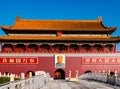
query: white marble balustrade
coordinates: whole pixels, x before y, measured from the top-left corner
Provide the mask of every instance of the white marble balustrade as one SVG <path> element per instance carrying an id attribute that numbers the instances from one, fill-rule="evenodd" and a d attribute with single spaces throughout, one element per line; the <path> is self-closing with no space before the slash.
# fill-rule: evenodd
<path id="1" fill-rule="evenodd" d="M 46 75 L 42 74 L 38 75 L 28 78 L 24 79 L 23 78 L 19 80 L 15 81 L 13 81 L 6 83 L 0 85 L 0 89 L 40 89 L 45 83 L 49 82 L 50 78 L 50 77 L 49 73 L 44 74 Z"/>

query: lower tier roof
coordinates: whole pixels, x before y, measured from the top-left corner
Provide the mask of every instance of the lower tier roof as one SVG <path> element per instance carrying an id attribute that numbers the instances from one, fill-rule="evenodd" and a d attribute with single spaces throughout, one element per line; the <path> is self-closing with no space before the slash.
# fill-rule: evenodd
<path id="1" fill-rule="evenodd" d="M 120 37 L 103 37 L 95 36 L 97 37 L 91 36 L 92 37 L 86 36 L 0 36 L 0 40 L 1 42 L 4 41 L 34 41 L 32 42 L 37 41 L 87 41 L 85 42 L 90 41 L 95 41 L 93 42 L 98 41 L 102 41 L 106 42 L 104 41 L 109 42 L 120 42 Z"/>

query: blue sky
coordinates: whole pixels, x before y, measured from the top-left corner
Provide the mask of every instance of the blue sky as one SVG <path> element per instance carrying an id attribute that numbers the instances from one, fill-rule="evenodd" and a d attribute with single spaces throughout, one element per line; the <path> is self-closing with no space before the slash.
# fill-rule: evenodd
<path id="1" fill-rule="evenodd" d="M 0 0 L 0 25 L 6 25 L 10 26 L 14 23 L 15 19 L 16 16 L 20 16 L 20 18 L 25 19 L 69 19 L 86 20 L 90 20 L 97 19 L 98 16 L 100 16 L 102 17 L 102 21 L 104 25 L 109 27 L 110 26 L 116 26 L 117 28 L 117 30 L 110 36 L 120 36 L 120 0 Z M 120 51 L 120 42 L 117 46 L 117 50 Z M 0 30 L 0 35 L 5 35 L 3 31 Z"/>

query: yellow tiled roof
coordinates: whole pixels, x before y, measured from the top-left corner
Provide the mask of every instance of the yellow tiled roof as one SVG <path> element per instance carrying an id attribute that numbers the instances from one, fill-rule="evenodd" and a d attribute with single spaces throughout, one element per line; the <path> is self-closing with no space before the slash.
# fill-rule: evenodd
<path id="1" fill-rule="evenodd" d="M 66 40 L 73 41 L 120 41 L 120 37 L 93 37 L 95 36 L 91 37 L 85 36 L 84 37 L 76 36 L 0 36 L 0 40 L 5 41 L 3 40 L 7 41 L 7 40 L 11 41 L 14 40 L 12 41 L 16 40 L 20 41 L 19 40 L 25 41 L 26 39 L 26 41 L 28 40 L 31 41 L 29 40 L 34 41 L 45 40 L 56 41 L 54 40 L 61 41 L 68 41 Z"/>
<path id="2" fill-rule="evenodd" d="M 25 20 L 19 19 L 21 18 L 17 16 L 16 19 L 15 23 L 11 26 L 2 26 L 0 27 L 4 30 L 29 30 L 27 31 L 32 30 L 45 30 L 49 31 L 47 30 L 51 31 L 49 30 L 59 31 L 57 30 L 62 31 L 70 31 L 68 30 L 72 31 L 70 30 L 75 31 L 101 31 L 116 30 L 116 28 L 109 27 L 105 27 L 102 23 L 102 21 L 100 17 L 99 16 L 97 20 L 27 20 L 23 19 Z"/>

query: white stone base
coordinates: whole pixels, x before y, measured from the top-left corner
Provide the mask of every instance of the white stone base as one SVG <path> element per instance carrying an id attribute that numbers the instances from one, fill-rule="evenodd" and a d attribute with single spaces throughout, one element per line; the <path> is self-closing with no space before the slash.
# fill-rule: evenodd
<path id="1" fill-rule="evenodd" d="M 50 80 L 54 80 L 54 78 L 50 78 Z"/>
<path id="2" fill-rule="evenodd" d="M 74 81 L 78 81 L 78 78 L 70 78 L 69 81 L 74 82 Z"/>

